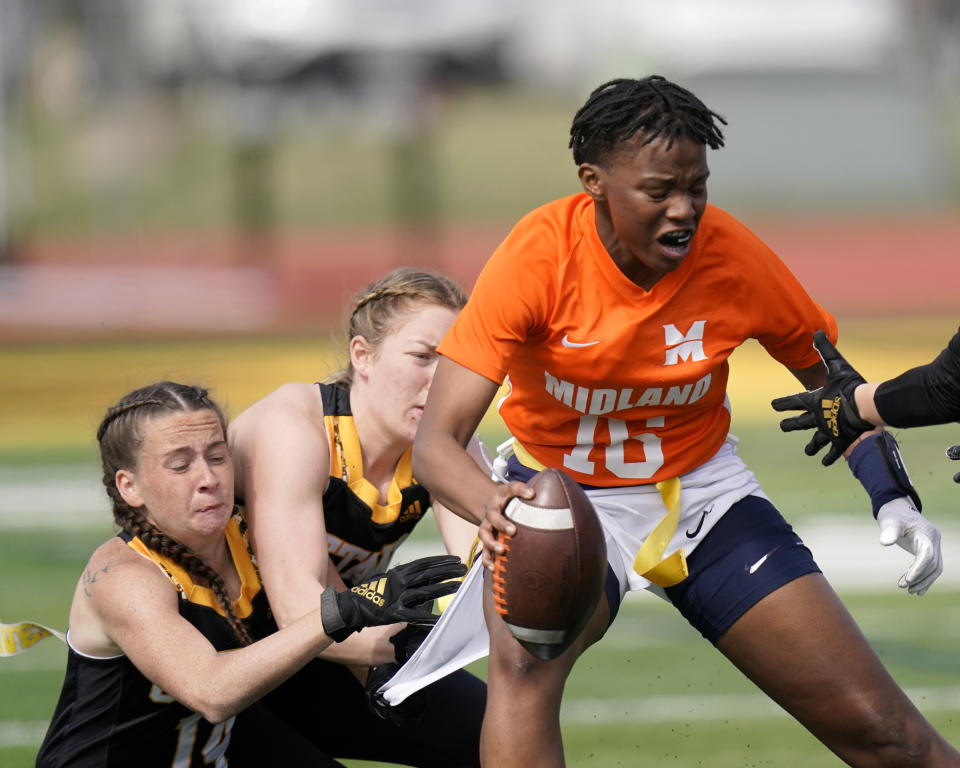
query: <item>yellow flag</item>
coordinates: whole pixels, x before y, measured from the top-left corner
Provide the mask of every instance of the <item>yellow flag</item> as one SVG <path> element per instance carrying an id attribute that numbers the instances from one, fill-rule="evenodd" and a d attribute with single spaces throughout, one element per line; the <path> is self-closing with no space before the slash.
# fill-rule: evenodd
<path id="1" fill-rule="evenodd" d="M 689 574 L 684 551 L 680 549 L 664 559 L 663 555 L 677 528 L 679 520 L 679 505 L 681 486 L 679 478 L 675 477 L 655 484 L 667 509 L 667 513 L 658 523 L 644 542 L 637 554 L 633 566 L 636 572 L 656 585 L 663 587 L 673 586 L 686 578 Z"/>
<path id="2" fill-rule="evenodd" d="M 23 622 L 11 624 L 0 623 L 0 657 L 12 656 L 27 650 L 46 637 L 53 636 L 65 642 L 64 634 L 54 629 L 32 622 Z"/>

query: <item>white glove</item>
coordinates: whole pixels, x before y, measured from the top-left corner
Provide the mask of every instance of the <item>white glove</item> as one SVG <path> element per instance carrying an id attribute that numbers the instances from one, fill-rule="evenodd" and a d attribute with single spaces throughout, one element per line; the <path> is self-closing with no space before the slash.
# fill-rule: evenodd
<path id="1" fill-rule="evenodd" d="M 878 511 L 876 519 L 880 528 L 880 543 L 886 547 L 895 543 L 915 557 L 911 565 L 899 580 L 898 586 L 907 589 L 910 594 L 923 595 L 940 575 L 943 569 L 940 532 L 935 526 L 922 516 L 908 497 L 901 497 L 885 503 Z"/>

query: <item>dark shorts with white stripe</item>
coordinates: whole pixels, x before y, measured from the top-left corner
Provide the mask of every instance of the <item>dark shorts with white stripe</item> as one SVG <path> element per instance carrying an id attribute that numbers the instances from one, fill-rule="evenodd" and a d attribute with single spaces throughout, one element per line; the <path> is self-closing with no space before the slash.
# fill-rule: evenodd
<path id="1" fill-rule="evenodd" d="M 768 500 L 755 496 L 747 496 L 732 506 L 688 558 L 689 576 L 681 583 L 665 590 L 669 599 L 696 629 L 713 644 L 739 618 L 762 598 L 800 576 L 821 572 L 810 551 L 792 528 Z"/>

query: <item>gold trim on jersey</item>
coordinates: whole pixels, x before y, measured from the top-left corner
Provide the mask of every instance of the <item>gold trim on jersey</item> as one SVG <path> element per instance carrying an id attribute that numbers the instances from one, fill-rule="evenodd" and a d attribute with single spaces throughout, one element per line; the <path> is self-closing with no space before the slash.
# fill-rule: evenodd
<path id="1" fill-rule="evenodd" d="M 241 596 L 234 602 L 234 609 L 239 618 L 246 618 L 253 612 L 252 599 L 261 591 L 261 583 L 249 555 L 246 542 L 241 533 L 238 524 L 238 517 L 234 515 L 228 523 L 225 534 L 231 556 L 241 580 Z M 127 543 L 132 549 L 154 561 L 164 572 L 177 589 L 189 602 L 211 608 L 221 615 L 224 615 L 213 591 L 208 587 L 194 583 L 188 572 L 174 561 L 147 547 L 137 536 Z"/>
<path id="2" fill-rule="evenodd" d="M 387 500 L 385 504 L 379 504 L 380 491 L 364 477 L 362 451 L 352 416 L 325 415 L 324 419 L 330 445 L 331 464 L 330 475 L 344 479 L 351 492 L 371 510 L 371 520 L 379 525 L 396 522 L 402 510 L 402 488 L 416 484 L 412 471 L 412 445 L 406 449 L 397 463 L 387 491 Z"/>

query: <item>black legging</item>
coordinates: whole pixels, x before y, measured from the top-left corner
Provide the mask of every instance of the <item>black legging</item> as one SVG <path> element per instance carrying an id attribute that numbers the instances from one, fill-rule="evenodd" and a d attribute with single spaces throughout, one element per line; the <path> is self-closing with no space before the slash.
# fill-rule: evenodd
<path id="1" fill-rule="evenodd" d="M 252 709 L 238 717 L 230 750 L 230 766 L 239 766 L 263 758 L 274 766 L 293 765 L 341 766 L 335 758 L 371 760 L 425 768 L 479 768 L 479 737 L 486 699 L 486 684 L 470 673 L 459 670 L 433 683 L 418 694 L 426 697 L 425 708 L 416 725 L 400 727 L 373 714 L 368 707 L 364 688 L 344 665 L 315 660 L 256 705 L 275 714 L 276 720 Z M 288 729 L 294 733 L 281 734 Z"/>

